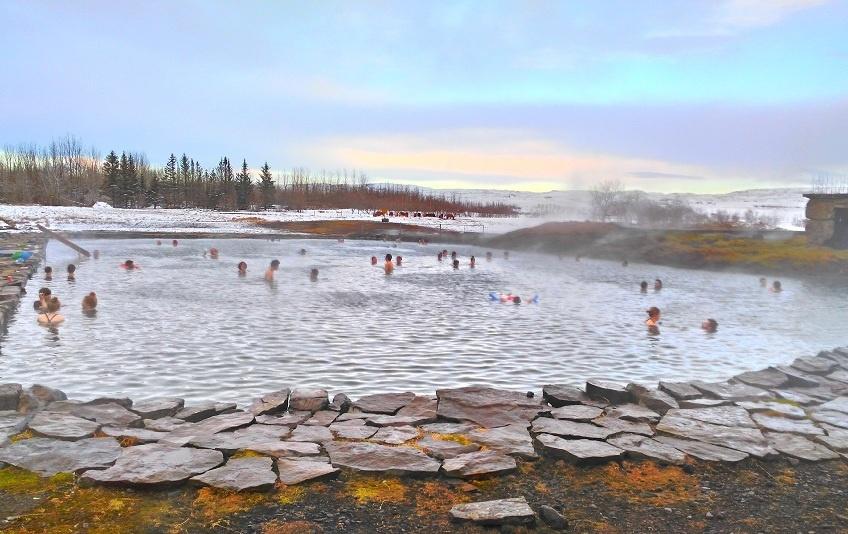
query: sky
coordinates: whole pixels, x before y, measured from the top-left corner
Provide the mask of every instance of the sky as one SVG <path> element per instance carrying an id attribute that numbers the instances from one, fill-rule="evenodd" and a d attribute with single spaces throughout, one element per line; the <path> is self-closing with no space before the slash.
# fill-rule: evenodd
<path id="1" fill-rule="evenodd" d="M 163 165 L 170 153 L 186 153 L 211 167 L 224 155 L 257 169 L 265 161 L 279 171 L 301 166 L 314 170 L 359 169 L 374 182 L 388 181 L 446 188 L 490 188 L 541 191 L 592 187 L 607 179 L 652 192 L 707 192 L 808 185 L 814 176 L 848 174 L 848 2 L 835 0 L 477 1 L 238 1 L 73 1 L 2 0 L 0 8 L 0 145 L 39 143 L 70 134 L 103 152 L 114 149 L 144 152 L 153 164 Z"/>

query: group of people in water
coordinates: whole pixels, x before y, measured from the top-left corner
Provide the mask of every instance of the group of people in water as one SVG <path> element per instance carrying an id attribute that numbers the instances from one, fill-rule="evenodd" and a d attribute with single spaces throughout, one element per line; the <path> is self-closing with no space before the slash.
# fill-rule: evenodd
<path id="1" fill-rule="evenodd" d="M 38 296 L 38 300 L 34 301 L 33 307 L 37 314 L 37 322 L 44 326 L 51 327 L 56 326 L 64 322 L 65 318 L 60 312 L 62 305 L 60 299 L 56 296 L 52 294 L 52 290 L 47 287 L 42 287 L 39 291 Z M 97 304 L 97 297 L 96 293 L 92 291 L 85 296 L 82 301 L 82 307 L 83 313 L 90 315 L 96 312 Z M 68 265 L 68 281 L 74 281 L 76 268 L 74 264 Z M 52 276 L 47 275 L 53 271 L 49 266 L 45 268 L 45 280 L 52 280 Z"/>

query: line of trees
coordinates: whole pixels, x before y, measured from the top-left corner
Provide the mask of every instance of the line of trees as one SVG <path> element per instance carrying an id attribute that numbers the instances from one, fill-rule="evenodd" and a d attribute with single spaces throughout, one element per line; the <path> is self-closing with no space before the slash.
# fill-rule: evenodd
<path id="1" fill-rule="evenodd" d="M 179 157 L 172 153 L 162 167 L 153 167 L 142 153 L 110 151 L 103 159 L 95 148 L 85 149 L 77 138 L 69 136 L 43 147 L 24 145 L 4 148 L 0 154 L 0 203 L 90 206 L 97 201 L 108 201 L 113 207 L 132 208 L 158 207 L 171 208 L 199 208 L 221 210 L 292 209 L 343 209 L 447 212 L 476 214 L 486 216 L 517 215 L 518 208 L 507 204 L 466 202 L 456 195 L 450 197 L 426 193 L 415 187 L 392 184 L 370 184 L 366 175 L 357 170 L 315 173 L 301 167 L 275 175 L 266 161 L 254 175 L 245 159 L 235 171 L 229 158 L 223 156 L 213 168 L 204 168 L 200 162 L 184 154 Z"/>

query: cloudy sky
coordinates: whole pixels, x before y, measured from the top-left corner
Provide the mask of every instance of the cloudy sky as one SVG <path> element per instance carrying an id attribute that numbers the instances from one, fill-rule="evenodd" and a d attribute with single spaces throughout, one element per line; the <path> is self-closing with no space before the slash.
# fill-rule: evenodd
<path id="1" fill-rule="evenodd" d="M 163 163 L 170 152 L 185 152 L 211 166 L 224 154 L 257 167 L 266 160 L 275 168 L 362 169 L 375 181 L 389 180 L 438 187 L 485 187 L 538 190 L 586 187 L 609 178 L 646 190 L 710 192 L 809 184 L 811 174 L 848 172 L 848 2 L 836 0 L 536 1 L 421 2 L 343 1 L 298 2 L 130 1 L 87 2 L 4 0 L 0 4 L 0 143 L 41 142 L 70 133 L 100 149 L 144 151 L 153 163 Z"/>

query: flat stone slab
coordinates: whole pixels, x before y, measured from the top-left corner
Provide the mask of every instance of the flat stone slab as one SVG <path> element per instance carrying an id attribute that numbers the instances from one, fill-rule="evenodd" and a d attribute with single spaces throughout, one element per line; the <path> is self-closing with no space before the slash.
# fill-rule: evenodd
<path id="1" fill-rule="evenodd" d="M 670 416 L 678 416 L 713 424 L 732 427 L 755 428 L 757 427 L 750 414 L 743 407 L 729 405 L 716 407 L 691 409 L 683 409 L 671 410 L 665 415 Z"/>
<path id="2" fill-rule="evenodd" d="M 96 432 L 100 429 L 101 425 L 97 423 L 78 417 L 69 414 L 55 413 L 39 412 L 28 422 L 28 428 L 38 435 L 51 438 L 66 440 L 76 440 L 93 437 Z"/>
<path id="3" fill-rule="evenodd" d="M 23 390 L 21 384 L 15 383 L 4 383 L 0 385 L 0 411 L 12 411 L 17 410 L 20 397 Z"/>
<path id="4" fill-rule="evenodd" d="M 819 357 L 812 357 L 808 358 L 802 357 L 798 357 L 789 365 L 792 367 L 806 373 L 825 375 L 837 368 L 837 363 L 830 359 Z"/>
<path id="5" fill-rule="evenodd" d="M 441 463 L 416 449 L 408 447 L 393 447 L 367 442 L 329 442 L 324 445 L 334 466 L 350 468 L 357 471 L 381 473 L 395 475 L 413 475 L 434 474 L 439 471 Z"/>
<path id="6" fill-rule="evenodd" d="M 246 426 L 252 423 L 255 420 L 253 414 L 245 412 L 236 412 L 234 413 L 217 415 L 206 419 L 196 423 L 188 423 L 178 426 L 170 432 L 167 441 L 172 444 L 183 445 L 195 439 L 222 432 Z"/>
<path id="7" fill-rule="evenodd" d="M 728 406 L 733 404 L 733 401 L 717 399 L 703 398 L 697 398 L 699 399 L 681 400 L 679 402 L 679 407 L 683 409 L 692 409 L 709 408 L 721 406 Z"/>
<path id="8" fill-rule="evenodd" d="M 645 436 L 634 434 L 623 434 L 623 435 L 611 438 L 607 442 L 612 445 L 626 451 L 628 456 L 640 458 L 645 458 L 673 464 L 682 464 L 685 460 L 685 454 L 672 446 L 655 440 Z"/>
<path id="9" fill-rule="evenodd" d="M 315 425 L 318 426 L 328 426 L 338 417 L 339 413 L 334 411 L 328 410 L 323 410 L 315 412 L 315 414 L 303 423 L 304 425 L 311 426 Z"/>
<path id="10" fill-rule="evenodd" d="M 279 441 L 275 442 L 256 443 L 249 446 L 245 449 L 262 454 L 277 457 L 300 457 L 315 456 L 320 454 L 321 448 L 319 444 L 311 442 L 301 442 Z"/>
<path id="11" fill-rule="evenodd" d="M 797 389 L 776 389 L 772 391 L 780 398 L 805 406 L 822 403 L 821 401 L 801 390 Z"/>
<path id="12" fill-rule="evenodd" d="M 848 384 L 848 370 L 842 369 L 838 369 L 828 374 L 824 377 L 831 381 L 836 381 Z"/>
<path id="13" fill-rule="evenodd" d="M 818 461 L 836 459 L 840 458 L 839 454 L 818 443 L 816 443 L 802 436 L 792 434 L 768 432 L 765 435 L 768 442 L 772 447 L 782 453 L 795 458 L 808 461 Z"/>
<path id="14" fill-rule="evenodd" d="M 449 420 L 474 422 L 480 426 L 490 428 L 509 425 L 515 423 L 527 423 L 539 414 L 544 409 L 538 400 L 528 398 L 523 393 L 478 386 L 471 386 L 462 388 L 437 390 L 437 396 L 439 400 L 438 409 L 438 415 Z"/>
<path id="15" fill-rule="evenodd" d="M 200 448 L 214 449 L 219 450 L 225 454 L 231 454 L 240 449 L 249 449 L 257 445 L 276 442 L 289 436 L 291 431 L 288 427 L 273 425 L 253 425 L 230 432 L 223 432 L 201 436 L 188 442 L 192 446 Z"/>
<path id="16" fill-rule="evenodd" d="M 750 412 L 768 412 L 795 419 L 802 419 L 806 418 L 806 413 L 802 408 L 782 402 L 757 402 L 744 401 L 734 403 Z"/>
<path id="17" fill-rule="evenodd" d="M 184 399 L 168 397 L 166 398 L 154 398 L 145 400 L 135 403 L 131 410 L 145 419 L 158 419 L 164 417 L 172 417 L 182 409 L 184 408 Z"/>
<path id="18" fill-rule="evenodd" d="M 301 425 L 296 427 L 292 432 L 288 439 L 290 441 L 311 442 L 320 443 L 334 440 L 332 433 L 327 427 L 317 426 L 305 426 Z"/>
<path id="19" fill-rule="evenodd" d="M 694 381 L 691 384 L 705 395 L 709 397 L 725 400 L 734 401 L 759 400 L 768 400 L 772 398 L 772 394 L 765 390 L 741 383 L 732 384 L 728 382 L 724 382 L 708 383 L 700 381 Z"/>
<path id="20" fill-rule="evenodd" d="M 142 417 L 119 404 L 113 402 L 98 404 L 84 404 L 71 401 L 58 401 L 50 404 L 47 409 L 50 413 L 61 413 L 70 414 L 85 419 L 96 422 L 102 425 L 132 427 L 138 427 L 142 426 Z"/>
<path id="21" fill-rule="evenodd" d="M 670 409 L 680 408 L 677 400 L 666 392 L 635 383 L 628 383 L 627 389 L 639 404 L 662 415 Z"/>
<path id="22" fill-rule="evenodd" d="M 63 472 L 77 473 L 90 469 L 103 469 L 113 464 L 120 455 L 122 450 L 118 442 L 111 438 L 88 438 L 73 442 L 46 438 L 32 438 L 19 441 L 6 447 L 0 448 L 0 461 L 44 476 L 51 476 Z"/>
<path id="23" fill-rule="evenodd" d="M 416 417 L 423 422 L 417 424 L 433 422 L 437 421 L 437 407 L 438 401 L 436 397 L 416 395 L 414 399 L 408 404 L 401 408 L 396 415 L 400 417 Z"/>
<path id="24" fill-rule="evenodd" d="M 418 437 L 418 429 L 411 426 L 401 426 L 399 427 L 382 427 L 372 436 L 371 441 L 392 445 L 399 445 Z"/>
<path id="25" fill-rule="evenodd" d="M 813 437 L 814 440 L 825 445 L 829 448 L 836 451 L 844 452 L 848 451 L 848 430 L 822 423 L 822 427 L 826 431 L 827 435 L 823 436 L 817 436 Z"/>
<path id="26" fill-rule="evenodd" d="M 554 407 L 559 407 L 571 405 L 578 405 L 590 400 L 587 394 L 579 388 L 567 385 L 545 385 L 543 388 L 543 399 Z"/>
<path id="27" fill-rule="evenodd" d="M 290 394 L 288 387 L 277 391 L 268 393 L 254 400 L 248 410 L 255 416 L 280 413 L 286 411 Z"/>
<path id="28" fill-rule="evenodd" d="M 806 419 L 801 420 L 795 419 L 791 419 L 777 415 L 772 415 L 765 413 L 755 413 L 751 416 L 757 424 L 764 430 L 781 433 L 790 433 L 814 436 L 824 435 L 825 433 L 822 429 L 816 426 L 810 421 Z"/>
<path id="29" fill-rule="evenodd" d="M 411 392 L 405 392 L 401 393 L 393 393 L 369 395 L 361 398 L 353 403 L 352 407 L 360 411 L 378 414 L 383 414 L 394 415 L 402 408 L 414 400 L 415 394 Z"/>
<path id="30" fill-rule="evenodd" d="M 601 462 L 620 458 L 625 451 L 606 442 L 588 439 L 580 439 L 568 440 L 549 434 L 539 434 L 536 438 L 548 454 L 555 457 L 563 458 L 572 463 L 578 463 Z"/>
<path id="31" fill-rule="evenodd" d="M 89 470 L 81 476 L 80 483 L 85 484 L 134 485 L 149 486 L 179 483 L 217 467 L 224 462 L 223 454 L 215 450 L 189 448 L 158 444 L 148 444 L 124 448 L 114 465 L 103 471 Z"/>
<path id="32" fill-rule="evenodd" d="M 425 416 L 405 415 L 377 415 L 367 419 L 368 423 L 375 426 L 416 426 L 433 422 L 437 419 L 435 416 L 431 417 Z"/>
<path id="33" fill-rule="evenodd" d="M 100 429 L 101 433 L 107 436 L 115 438 L 119 440 L 130 440 L 137 444 L 155 443 L 170 436 L 168 432 L 160 432 L 143 428 L 130 428 L 105 426 Z"/>
<path id="34" fill-rule="evenodd" d="M 333 423 L 329 428 L 334 436 L 341 439 L 362 440 L 370 438 L 377 432 L 378 428 L 373 426 L 365 425 L 364 423 L 357 425 L 348 424 L 345 422 L 340 423 Z"/>
<path id="35" fill-rule="evenodd" d="M 620 433 L 620 431 L 586 423 L 581 423 L 572 421 L 547 418 L 542 417 L 533 421 L 531 431 L 535 434 L 552 434 L 557 436 L 573 438 L 585 438 L 603 440 L 617 433 Z"/>
<path id="36" fill-rule="evenodd" d="M 582 405 L 567 405 L 550 410 L 550 414 L 556 419 L 562 419 L 586 422 L 601 416 L 604 412 L 604 410 L 598 407 Z"/>
<path id="37" fill-rule="evenodd" d="M 633 403 L 609 407 L 604 411 L 608 417 L 637 422 L 646 422 L 653 423 L 658 422 L 660 418 L 660 414 L 646 407 Z"/>
<path id="38" fill-rule="evenodd" d="M 467 478 L 476 478 L 495 475 L 510 472 L 516 469 L 517 465 L 514 458 L 495 451 L 477 451 L 463 454 L 445 460 L 442 465 L 442 468 L 448 476 Z"/>
<path id="39" fill-rule="evenodd" d="M 316 412 L 327 409 L 329 405 L 329 400 L 327 391 L 323 389 L 313 388 L 296 388 L 291 393 L 289 400 L 289 405 L 290 409 L 298 411 L 305 411 Z"/>
<path id="40" fill-rule="evenodd" d="M 218 414 L 215 402 L 207 402 L 186 406 L 173 415 L 175 418 L 182 419 L 188 422 L 198 422 Z"/>
<path id="41" fill-rule="evenodd" d="M 299 412 L 292 412 L 276 415 L 261 415 L 255 418 L 257 423 L 273 425 L 282 425 L 292 427 L 303 423 L 312 417 L 312 412 L 301 411 Z"/>
<path id="42" fill-rule="evenodd" d="M 273 459 L 265 457 L 232 458 L 223 466 L 208 471 L 202 474 L 193 477 L 189 480 L 193 485 L 214 487 L 220 489 L 239 492 L 244 491 L 265 491 L 273 488 L 277 480 L 277 476 L 273 469 Z"/>
<path id="43" fill-rule="evenodd" d="M 822 380 L 821 377 L 808 373 L 802 371 L 796 368 L 787 366 L 774 366 L 769 368 L 783 373 L 788 379 L 784 387 L 815 387 L 820 385 Z"/>
<path id="44" fill-rule="evenodd" d="M 819 407 L 820 410 L 836 411 L 848 414 L 848 397 L 842 396 L 822 404 Z"/>
<path id="45" fill-rule="evenodd" d="M 667 382 L 659 381 L 659 390 L 665 392 L 678 401 L 694 399 L 704 396 L 701 392 L 689 383 L 681 382 Z"/>
<path id="46" fill-rule="evenodd" d="M 586 393 L 590 398 L 597 399 L 601 399 L 613 404 L 624 404 L 632 401 L 632 394 L 627 390 L 626 385 L 620 384 L 616 382 L 602 379 L 589 379 L 586 383 Z"/>
<path id="47" fill-rule="evenodd" d="M 668 436 L 655 436 L 654 440 L 673 447 L 689 455 L 702 460 L 708 461 L 737 462 L 743 460 L 749 456 L 747 453 L 703 442 L 677 438 Z"/>
<path id="48" fill-rule="evenodd" d="M 646 436 L 654 436 L 654 431 L 648 423 L 642 422 L 629 421 L 612 417 L 603 416 L 591 421 L 597 425 L 618 433 L 627 433 L 638 434 Z"/>
<path id="49" fill-rule="evenodd" d="M 427 454 L 439 460 L 443 460 L 479 450 L 481 446 L 475 443 L 464 444 L 454 441 L 437 439 L 430 436 L 426 436 L 417 442 L 417 446 Z"/>
<path id="50" fill-rule="evenodd" d="M 2 442 L 4 437 L 10 437 L 19 433 L 25 429 L 29 420 L 28 416 L 20 414 L 14 411 L 2 411 L 0 414 L 0 442 Z"/>
<path id="51" fill-rule="evenodd" d="M 528 459 L 535 459 L 539 457 L 535 451 L 531 435 L 524 424 L 514 424 L 501 427 L 486 429 L 477 429 L 472 431 L 467 434 L 468 438 L 487 447 L 488 449 L 512 456 Z"/>
<path id="52" fill-rule="evenodd" d="M 773 368 L 768 368 L 761 370 L 742 373 L 735 376 L 735 379 L 748 385 L 765 389 L 770 389 L 779 388 L 785 385 L 789 382 L 789 378 L 783 373 Z"/>
<path id="53" fill-rule="evenodd" d="M 729 427 L 680 416 L 669 411 L 661 420 L 656 427 L 656 431 L 696 441 L 700 441 L 738 450 L 759 458 L 775 456 L 776 452 L 769 446 L 761 432 L 757 428 Z"/>
<path id="54" fill-rule="evenodd" d="M 840 412 L 826 410 L 814 409 L 809 412 L 811 419 L 820 423 L 828 423 L 828 424 L 843 428 L 848 429 L 848 414 Z"/>
<path id="55" fill-rule="evenodd" d="M 147 419 L 143 420 L 143 425 L 145 429 L 163 432 L 170 432 L 184 425 L 191 425 L 184 420 L 171 417 L 163 417 L 156 419 Z"/>
<path id="56" fill-rule="evenodd" d="M 286 485 L 293 485 L 312 480 L 328 478 L 337 475 L 340 470 L 327 463 L 318 461 L 304 460 L 297 460 L 277 459 L 277 468 L 279 475 L 279 481 Z"/>
<path id="57" fill-rule="evenodd" d="M 535 522 L 535 514 L 523 497 L 506 499 L 454 505 L 449 512 L 453 520 L 470 522 L 482 525 L 516 525 L 531 524 Z"/>
<path id="58" fill-rule="evenodd" d="M 474 424 L 468 423 L 433 423 L 420 426 L 426 432 L 441 434 L 465 434 L 480 427 Z"/>

